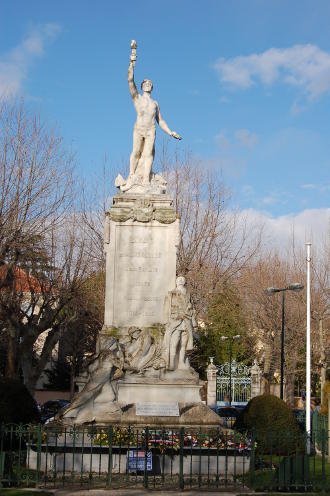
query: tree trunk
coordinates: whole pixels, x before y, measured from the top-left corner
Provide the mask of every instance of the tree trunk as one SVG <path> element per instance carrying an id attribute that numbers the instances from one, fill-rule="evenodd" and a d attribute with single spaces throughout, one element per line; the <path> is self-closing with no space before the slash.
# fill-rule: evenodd
<path id="1" fill-rule="evenodd" d="M 265 377 L 263 377 L 263 394 L 270 394 L 270 384 L 269 380 Z"/>
<path id="2" fill-rule="evenodd" d="M 20 348 L 19 362 L 23 372 L 24 383 L 33 396 L 34 392 L 35 386 L 41 375 L 51 360 L 52 352 L 59 339 L 59 330 L 54 328 L 49 331 L 49 332 L 46 338 L 41 352 L 38 358 L 37 356 L 36 358 L 33 347 L 34 340 L 30 341 L 22 341 Z M 35 356 L 36 362 L 32 363 Z"/>
<path id="3" fill-rule="evenodd" d="M 9 378 L 17 378 L 16 355 L 17 355 L 16 334 L 15 329 L 11 328 L 9 329 L 8 338 L 8 344 L 7 363 L 7 367 L 6 376 Z"/>
<path id="4" fill-rule="evenodd" d="M 273 352 L 273 344 L 268 343 L 264 343 L 264 355 L 263 370 L 264 394 L 270 394 L 270 386 L 274 378 L 275 364 L 275 356 Z"/>
<path id="5" fill-rule="evenodd" d="M 72 401 L 72 399 L 75 393 L 75 368 L 74 363 L 72 363 L 70 369 L 70 401 Z"/>
<path id="6" fill-rule="evenodd" d="M 21 355 L 20 364 L 22 370 L 24 383 L 25 385 L 32 395 L 34 394 L 35 387 L 38 377 L 35 377 L 33 365 L 32 367 L 32 350 L 31 353 L 25 353 Z"/>

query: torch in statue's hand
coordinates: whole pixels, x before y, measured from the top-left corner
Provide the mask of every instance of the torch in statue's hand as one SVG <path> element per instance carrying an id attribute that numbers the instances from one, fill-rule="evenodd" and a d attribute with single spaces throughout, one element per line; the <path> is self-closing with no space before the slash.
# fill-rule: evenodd
<path id="1" fill-rule="evenodd" d="M 131 52 L 130 61 L 134 68 L 136 61 L 136 57 L 137 59 L 136 52 L 137 44 L 135 40 L 132 40 L 131 43 Z"/>
<path id="2" fill-rule="evenodd" d="M 179 134 L 174 131 L 172 131 L 171 134 L 172 137 L 176 139 L 181 140 L 182 138 Z"/>

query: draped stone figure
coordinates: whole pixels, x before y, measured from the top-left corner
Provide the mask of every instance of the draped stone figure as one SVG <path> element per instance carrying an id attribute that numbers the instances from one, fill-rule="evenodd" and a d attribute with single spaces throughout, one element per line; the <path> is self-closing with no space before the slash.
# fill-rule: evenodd
<path id="1" fill-rule="evenodd" d="M 166 365 L 166 369 L 172 371 L 177 369 L 182 370 L 190 370 L 191 368 L 186 352 L 193 349 L 193 330 L 196 324 L 195 314 L 189 293 L 186 287 L 186 281 L 184 277 L 180 276 L 176 278 L 176 289 L 170 293 L 170 314 L 169 323 L 167 324 L 164 339 L 163 355 Z"/>
<path id="2" fill-rule="evenodd" d="M 153 369 L 158 370 L 165 367 L 165 362 L 161 355 L 161 341 L 153 336 L 151 334 L 149 329 L 144 329 L 132 328 L 128 331 L 130 338 L 130 342 L 125 345 L 125 370 L 133 372 L 137 372 L 141 374 L 145 373 L 148 369 Z"/>
<path id="3" fill-rule="evenodd" d="M 98 410 L 104 411 L 104 405 L 106 405 L 105 409 L 107 413 L 112 413 L 120 409 L 115 401 L 116 397 L 114 387 L 115 382 L 119 377 L 123 376 L 124 356 L 117 340 L 113 338 L 109 340 L 105 347 L 94 359 L 90 364 L 88 368 L 88 380 L 82 391 L 78 393 L 71 403 L 70 407 L 63 413 L 63 418 L 74 418 L 76 423 L 83 422 L 85 417 L 90 420 L 90 412 L 93 411 L 97 416 Z"/>

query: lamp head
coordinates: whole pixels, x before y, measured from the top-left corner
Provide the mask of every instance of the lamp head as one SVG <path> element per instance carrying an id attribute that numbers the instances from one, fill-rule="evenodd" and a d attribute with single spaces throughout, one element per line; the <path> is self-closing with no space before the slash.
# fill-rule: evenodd
<path id="1" fill-rule="evenodd" d="M 283 292 L 288 290 L 295 291 L 299 291 L 303 289 L 305 287 L 300 283 L 294 283 L 290 284 L 284 288 L 281 288 L 269 287 L 264 290 L 264 293 L 268 296 L 278 292 Z"/>
<path id="2" fill-rule="evenodd" d="M 303 289 L 304 287 L 304 285 L 300 283 L 294 283 L 289 285 L 288 285 L 286 289 L 294 291 L 299 291 Z"/>
<path id="3" fill-rule="evenodd" d="M 271 295 L 275 293 L 280 292 L 281 290 L 280 288 L 270 287 L 269 287 L 265 289 L 264 292 L 267 295 Z"/>

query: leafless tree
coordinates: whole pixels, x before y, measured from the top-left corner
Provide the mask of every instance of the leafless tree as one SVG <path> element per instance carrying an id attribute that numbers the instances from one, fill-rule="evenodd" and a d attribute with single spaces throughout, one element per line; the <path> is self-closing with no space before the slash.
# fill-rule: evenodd
<path id="1" fill-rule="evenodd" d="M 0 106 L 0 193 L 0 319 L 2 332 L 8 333 L 8 375 L 15 376 L 21 367 L 26 385 L 32 389 L 50 357 L 53 348 L 57 342 L 62 331 L 75 316 L 67 311 L 69 303 L 75 298 L 90 267 L 88 262 L 89 242 L 81 222 L 81 216 L 77 213 L 73 158 L 71 152 L 66 150 L 61 138 L 42 121 L 40 117 L 29 112 L 23 102 L 2 102 Z M 44 336 L 39 357 L 35 359 L 35 348 L 42 335 Z"/>
<path id="2" fill-rule="evenodd" d="M 111 197 L 116 194 L 115 185 L 115 171 L 107 157 L 105 155 L 101 170 L 91 173 L 88 181 L 82 186 L 80 200 L 80 210 L 85 233 L 90 242 L 90 255 L 94 265 L 95 271 L 105 271 L 104 242 L 104 223 L 105 213 L 110 209 L 111 203 Z"/>
<path id="3" fill-rule="evenodd" d="M 175 154 L 174 158 L 167 157 L 165 149 L 161 161 L 161 166 L 168 182 L 169 193 L 174 199 L 175 208 L 180 218 L 181 237 L 178 253 L 178 261 L 177 272 L 187 276 L 192 292 L 195 304 L 200 313 L 205 315 L 209 295 L 219 286 L 235 277 L 249 261 L 254 258 L 259 251 L 260 247 L 262 229 L 258 225 L 253 232 L 249 231 L 246 220 L 241 213 L 231 208 L 230 201 L 230 194 L 222 182 L 220 177 L 188 154 L 183 157 Z"/>
<path id="4" fill-rule="evenodd" d="M 312 264 L 311 279 L 312 283 L 311 300 L 311 311 L 312 323 L 311 327 L 312 347 L 312 368 L 320 377 L 321 403 L 323 400 L 323 387 L 326 381 L 326 374 L 329 363 L 330 347 L 330 275 L 330 224 L 329 224 L 323 241 L 312 247 Z"/>
<path id="5" fill-rule="evenodd" d="M 240 287 L 242 297 L 246 303 L 245 307 L 248 311 L 251 333 L 255 334 L 258 339 L 256 350 L 256 355 L 263 366 L 263 373 L 265 381 L 265 389 L 269 392 L 270 383 L 274 380 L 276 374 L 279 374 L 280 366 L 281 332 L 281 321 L 282 299 L 279 293 L 269 296 L 263 291 L 268 287 L 284 288 L 290 283 L 304 281 L 302 273 L 289 256 L 281 258 L 276 252 L 262 254 L 257 262 L 247 266 L 240 276 Z M 294 404 L 294 387 L 297 365 L 304 351 L 305 337 L 305 320 L 306 310 L 303 294 L 287 291 L 285 297 L 285 364 L 286 396 L 290 404 Z"/>

